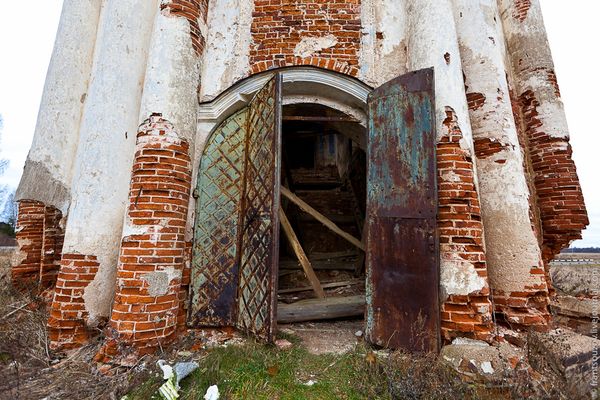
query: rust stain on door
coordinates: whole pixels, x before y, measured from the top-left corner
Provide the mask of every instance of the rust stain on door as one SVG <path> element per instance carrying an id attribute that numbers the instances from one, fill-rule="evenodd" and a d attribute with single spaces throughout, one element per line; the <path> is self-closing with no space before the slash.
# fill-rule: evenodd
<path id="1" fill-rule="evenodd" d="M 368 102 L 369 120 L 367 207 L 367 339 L 377 345 L 394 348 L 403 348 L 413 351 L 437 351 L 439 347 L 439 263 L 436 227 L 437 199 L 435 157 L 435 125 L 433 69 L 426 69 L 401 76 L 379 87 L 370 94 Z"/>

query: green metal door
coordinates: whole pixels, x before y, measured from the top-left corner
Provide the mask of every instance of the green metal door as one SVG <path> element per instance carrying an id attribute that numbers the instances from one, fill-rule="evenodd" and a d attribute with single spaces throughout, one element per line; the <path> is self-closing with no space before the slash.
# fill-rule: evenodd
<path id="1" fill-rule="evenodd" d="M 239 237 L 239 278 L 237 327 L 267 341 L 273 341 L 276 325 L 277 276 L 279 236 L 279 222 L 278 213 L 280 200 L 281 140 L 281 79 L 279 73 L 258 92 L 250 103 L 248 113 L 248 135 L 246 143 L 244 186 L 240 223 L 241 231 Z"/>
<path id="2" fill-rule="evenodd" d="M 276 324 L 276 304 L 277 266 L 279 235 L 279 222 L 278 217 L 281 138 L 281 79 L 277 73 L 254 97 L 249 105 L 226 120 L 215 129 L 209 139 L 202 155 L 198 176 L 196 217 L 190 290 L 189 325 L 193 327 L 208 326 L 235 326 L 264 340 L 272 341 Z"/>

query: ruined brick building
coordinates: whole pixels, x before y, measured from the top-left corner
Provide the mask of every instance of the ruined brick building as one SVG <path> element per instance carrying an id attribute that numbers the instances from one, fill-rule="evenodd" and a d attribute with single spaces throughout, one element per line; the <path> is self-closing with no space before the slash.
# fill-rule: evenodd
<path id="1" fill-rule="evenodd" d="M 315 274 L 320 262 L 344 255 L 362 284 L 367 340 L 381 346 L 433 349 L 457 336 L 493 341 L 496 321 L 517 329 L 542 328 L 549 323 L 548 302 L 552 292 L 547 263 L 581 233 L 588 221 L 570 146 L 566 122 L 538 0 L 65 0 L 33 141 L 17 195 L 19 203 L 18 232 L 19 251 L 12 275 L 15 284 L 34 284 L 53 292 L 48 328 L 53 349 L 77 348 L 103 329 L 106 336 L 99 360 L 130 352 L 149 353 L 187 327 L 232 326 L 271 341 L 278 317 L 278 290 L 299 259 L 306 255 L 301 273 L 319 298 L 333 296 Z"/>

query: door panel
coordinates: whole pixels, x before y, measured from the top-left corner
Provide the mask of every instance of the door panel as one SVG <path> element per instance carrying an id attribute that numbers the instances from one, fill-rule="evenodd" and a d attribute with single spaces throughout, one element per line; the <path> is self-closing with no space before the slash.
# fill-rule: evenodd
<path id="1" fill-rule="evenodd" d="M 191 294 L 190 311 L 188 322 L 191 327 L 206 326 L 235 326 L 236 300 L 238 284 L 237 249 L 238 226 L 242 191 L 242 175 L 244 166 L 247 120 L 247 107 L 225 120 L 213 133 L 208 141 L 203 153 L 198 174 L 196 218 L 190 290 Z"/>
<path id="2" fill-rule="evenodd" d="M 281 138 L 281 82 L 279 73 L 255 95 L 248 107 L 248 129 L 246 145 L 245 170 L 239 238 L 239 281 L 237 327 L 264 340 L 272 341 L 276 322 L 277 272 L 279 237 L 279 225 L 278 212 L 280 200 Z"/>
<path id="3" fill-rule="evenodd" d="M 394 348 L 403 348 L 415 351 L 437 351 L 439 347 L 439 261 L 436 229 L 437 199 L 435 156 L 435 125 L 433 69 L 428 69 L 407 74 L 388 82 L 372 92 L 368 98 L 369 118 L 369 136 L 367 152 L 368 171 L 367 198 L 367 339 L 374 344 Z"/>

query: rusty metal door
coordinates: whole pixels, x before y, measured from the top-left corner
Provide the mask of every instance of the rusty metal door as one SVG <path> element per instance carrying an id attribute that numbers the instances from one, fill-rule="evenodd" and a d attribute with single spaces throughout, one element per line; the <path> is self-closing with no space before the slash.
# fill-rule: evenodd
<path id="1" fill-rule="evenodd" d="M 190 302 L 188 324 L 193 327 L 206 326 L 234 326 L 236 319 L 236 300 L 238 285 L 237 244 L 239 216 L 242 193 L 242 179 L 244 167 L 248 109 L 244 108 L 226 120 L 213 131 L 202 154 L 198 176 L 196 218 L 190 288 Z"/>
<path id="2" fill-rule="evenodd" d="M 279 223 L 278 212 L 280 200 L 281 138 L 281 76 L 277 73 L 255 96 L 248 106 L 248 127 L 245 154 L 245 170 L 239 238 L 239 277 L 237 327 L 264 340 L 273 341 L 276 324 L 277 275 L 279 244 Z"/>
<path id="3" fill-rule="evenodd" d="M 372 91 L 368 99 L 369 121 L 369 135 L 367 153 L 368 170 L 367 197 L 367 340 L 377 345 L 414 351 L 438 351 L 440 343 L 439 276 L 438 240 L 436 232 L 437 198 L 435 152 L 436 141 L 435 136 L 434 87 L 433 69 L 426 69 L 401 76 Z"/>

